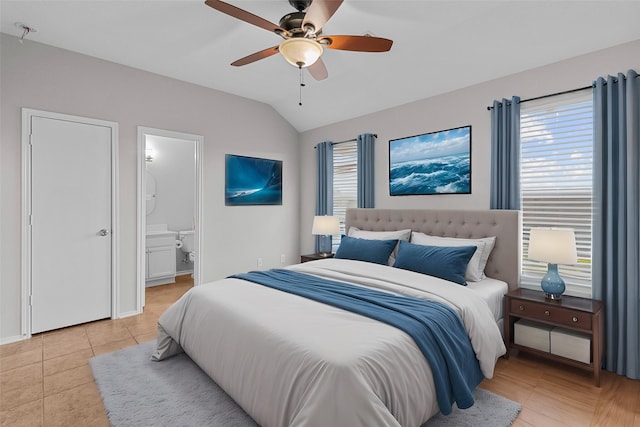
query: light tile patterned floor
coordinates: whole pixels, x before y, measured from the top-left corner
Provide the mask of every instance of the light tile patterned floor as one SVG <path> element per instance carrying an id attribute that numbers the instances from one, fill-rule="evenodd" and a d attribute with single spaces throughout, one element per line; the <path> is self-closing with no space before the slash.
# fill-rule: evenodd
<path id="1" fill-rule="evenodd" d="M 146 305 L 143 314 L 122 319 L 98 321 L 35 335 L 31 339 L 0 346 L 0 426 L 109 426 L 103 404 L 87 360 L 97 355 L 113 351 L 143 342 L 156 339 L 157 319 L 166 308 L 193 286 L 193 279 L 188 275 L 179 277 L 175 284 L 146 288 Z"/>

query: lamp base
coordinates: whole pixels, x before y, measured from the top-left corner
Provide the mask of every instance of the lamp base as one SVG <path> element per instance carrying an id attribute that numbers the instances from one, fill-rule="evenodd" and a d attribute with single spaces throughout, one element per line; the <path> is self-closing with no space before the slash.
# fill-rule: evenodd
<path id="1" fill-rule="evenodd" d="M 317 255 L 320 257 L 324 257 L 322 258 L 329 257 L 330 257 L 334 254 L 331 252 L 319 252 Z"/>
<path id="2" fill-rule="evenodd" d="M 545 297 L 547 300 L 551 300 L 558 301 L 562 299 L 562 294 L 556 294 L 546 293 L 545 291 Z"/>
<path id="3" fill-rule="evenodd" d="M 558 268 L 557 264 L 548 263 L 548 270 L 546 274 L 543 278 L 541 284 L 542 289 L 545 293 L 546 298 L 552 300 L 560 300 L 566 288 L 564 280 L 561 277 L 558 272 Z"/>

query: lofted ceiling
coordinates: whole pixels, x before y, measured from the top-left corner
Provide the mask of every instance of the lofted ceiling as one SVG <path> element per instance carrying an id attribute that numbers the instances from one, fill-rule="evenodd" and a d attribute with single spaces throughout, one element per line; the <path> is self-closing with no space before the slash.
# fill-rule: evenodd
<path id="1" fill-rule="evenodd" d="M 299 71 L 278 55 L 241 67 L 231 67 L 230 63 L 249 54 L 278 44 L 282 39 L 272 33 L 222 14 L 205 5 L 203 0 L 61 0 L 1 0 L 0 5 L 0 31 L 15 36 L 23 34 L 14 24 L 22 21 L 38 31 L 27 35 L 28 39 L 256 100 L 270 105 L 299 131 L 304 131 L 450 91 L 627 42 L 640 39 L 640 1 L 557 1 L 520 1 L 346 0 L 322 30 L 325 35 L 370 35 L 392 39 L 394 43 L 390 53 L 362 53 L 326 49 L 322 57 L 330 75 L 326 80 L 316 81 L 304 70 L 303 106 L 299 106 Z M 282 16 L 294 10 L 287 0 L 226 0 L 232 4 L 277 24 Z"/>

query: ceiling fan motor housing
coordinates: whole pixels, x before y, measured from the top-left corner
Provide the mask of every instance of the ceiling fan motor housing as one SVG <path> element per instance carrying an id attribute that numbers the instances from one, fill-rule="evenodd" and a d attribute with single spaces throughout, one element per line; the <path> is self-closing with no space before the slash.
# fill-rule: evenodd
<path id="1" fill-rule="evenodd" d="M 305 16 L 305 12 L 293 12 L 283 16 L 279 22 L 280 26 L 294 36 L 301 34 L 303 35 L 305 31 L 302 28 L 302 24 Z"/>

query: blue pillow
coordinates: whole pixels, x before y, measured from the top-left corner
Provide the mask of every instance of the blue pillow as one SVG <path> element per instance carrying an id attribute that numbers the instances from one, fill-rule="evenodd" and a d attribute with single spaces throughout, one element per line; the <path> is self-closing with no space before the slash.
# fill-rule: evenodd
<path id="1" fill-rule="evenodd" d="M 478 247 L 474 246 L 444 247 L 413 244 L 401 241 L 395 263 L 393 266 L 399 268 L 421 273 L 444 279 L 461 285 L 466 286 L 465 275 L 468 263 Z"/>
<path id="2" fill-rule="evenodd" d="M 356 238 L 347 236 L 343 236 L 334 257 L 338 258 L 356 260 L 387 265 L 390 255 L 397 244 L 398 240 L 373 240 Z"/>

